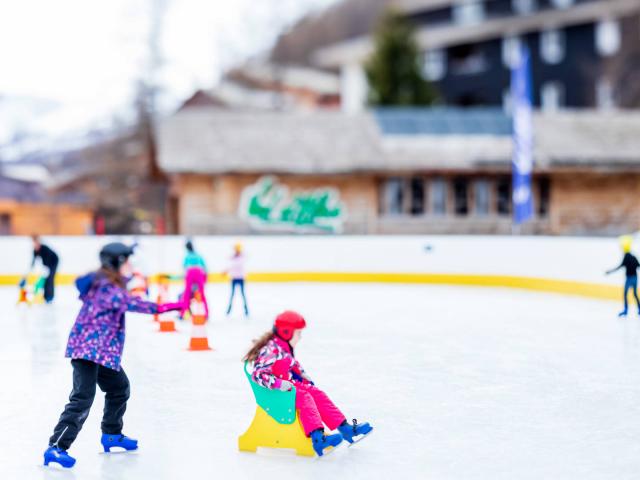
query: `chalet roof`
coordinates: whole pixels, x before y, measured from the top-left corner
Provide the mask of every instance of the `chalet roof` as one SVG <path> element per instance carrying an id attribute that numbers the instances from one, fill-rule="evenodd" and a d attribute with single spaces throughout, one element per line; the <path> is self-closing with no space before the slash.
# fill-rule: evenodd
<path id="1" fill-rule="evenodd" d="M 301 113 L 239 112 L 220 113 L 211 111 L 183 111 L 161 122 L 157 135 L 159 146 L 159 167 L 169 173 L 277 172 L 316 173 L 346 172 L 355 169 L 378 165 L 383 161 L 379 140 L 379 131 L 374 118 L 368 115 L 350 116 L 327 112 L 308 114 Z"/>
<path id="2" fill-rule="evenodd" d="M 25 181 L 0 175 L 0 199 L 9 199 L 24 202 L 41 202 L 45 200 L 45 194 L 41 186 L 35 182 Z"/>
<path id="3" fill-rule="evenodd" d="M 422 119 L 420 111 L 408 111 L 407 116 L 419 117 L 408 129 L 389 129 L 377 114 L 348 115 L 336 112 L 306 113 L 269 113 L 200 111 L 183 111 L 161 122 L 158 128 L 159 166 L 167 173 L 199 173 L 203 174 L 244 173 L 334 174 L 356 172 L 390 172 L 440 170 L 463 170 L 489 168 L 509 170 L 512 145 L 510 133 L 500 122 L 490 128 L 474 129 L 464 128 L 434 129 L 433 124 Z M 556 169 L 582 167 L 604 169 L 640 169 L 640 113 L 577 111 L 568 111 L 555 114 L 535 113 L 534 120 L 536 166 L 541 169 Z"/>

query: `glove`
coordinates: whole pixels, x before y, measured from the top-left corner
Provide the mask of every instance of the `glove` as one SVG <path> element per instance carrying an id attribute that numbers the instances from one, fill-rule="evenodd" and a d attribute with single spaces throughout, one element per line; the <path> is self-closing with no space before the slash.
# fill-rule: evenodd
<path id="1" fill-rule="evenodd" d="M 313 386 L 315 386 L 314 382 L 311 379 L 306 373 L 302 373 L 301 378 L 302 376 L 303 381 Z"/>
<path id="2" fill-rule="evenodd" d="M 157 309 L 157 313 L 164 313 L 170 311 L 177 311 L 182 309 L 183 304 L 181 303 L 166 303 L 162 304 L 158 304 Z"/>
<path id="3" fill-rule="evenodd" d="M 285 392 L 293 390 L 294 384 L 286 380 L 281 380 L 281 384 L 280 385 L 279 390 Z"/>
<path id="4" fill-rule="evenodd" d="M 291 367 L 293 360 L 290 356 L 289 358 L 285 358 L 278 360 L 273 364 L 272 369 L 272 373 L 277 377 L 282 379 L 284 378 L 288 378 Z"/>

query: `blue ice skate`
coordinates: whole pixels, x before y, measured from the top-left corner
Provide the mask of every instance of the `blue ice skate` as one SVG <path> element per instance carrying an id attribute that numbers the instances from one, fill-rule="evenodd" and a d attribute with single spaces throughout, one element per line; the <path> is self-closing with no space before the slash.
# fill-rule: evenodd
<path id="1" fill-rule="evenodd" d="M 318 429 L 311 433 L 312 446 L 318 456 L 322 456 L 326 453 L 332 452 L 343 440 L 342 435 L 339 433 L 329 435 L 325 435 L 324 431 L 322 429 Z M 327 452 L 325 452 L 326 449 L 331 449 Z"/>
<path id="2" fill-rule="evenodd" d="M 51 463 L 57 463 L 65 468 L 71 468 L 76 463 L 76 459 L 72 457 L 65 451 L 59 448 L 54 446 L 50 446 L 44 453 L 44 465 L 47 466 Z"/>
<path id="3" fill-rule="evenodd" d="M 111 448 L 118 447 L 125 449 L 127 451 L 137 450 L 138 446 L 138 440 L 132 439 L 124 435 L 120 434 L 111 435 L 109 434 L 102 434 L 101 442 L 105 452 L 110 452 Z"/>
<path id="4" fill-rule="evenodd" d="M 353 444 L 358 442 L 363 439 L 372 432 L 373 428 L 369 423 L 358 424 L 357 419 L 353 419 L 353 424 L 349 424 L 346 420 L 342 425 L 338 427 L 339 432 L 341 433 L 343 437 L 348 443 Z"/>

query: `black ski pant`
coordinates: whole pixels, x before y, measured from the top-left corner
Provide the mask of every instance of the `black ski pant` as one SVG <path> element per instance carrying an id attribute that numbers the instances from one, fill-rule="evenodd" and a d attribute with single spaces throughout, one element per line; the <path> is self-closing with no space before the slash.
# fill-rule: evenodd
<path id="1" fill-rule="evenodd" d="M 75 440 L 89 414 L 96 392 L 96 384 L 105 394 L 105 403 L 101 428 L 103 434 L 118 435 L 122 433 L 123 423 L 123 417 L 130 394 L 130 386 L 129 381 L 123 369 L 116 371 L 86 360 L 73 359 L 71 363 L 73 368 L 73 388 L 69 399 L 49 441 L 49 445 L 56 445 L 63 450 L 67 450 Z"/>

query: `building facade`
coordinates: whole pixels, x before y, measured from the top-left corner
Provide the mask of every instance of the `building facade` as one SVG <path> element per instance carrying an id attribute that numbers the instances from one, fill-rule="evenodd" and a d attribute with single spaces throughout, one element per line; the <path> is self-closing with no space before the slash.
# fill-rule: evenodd
<path id="1" fill-rule="evenodd" d="M 91 232 L 93 215 L 91 210 L 85 206 L 67 203 L 52 203 L 47 200 L 46 193 L 40 184 L 33 182 L 20 180 L 0 175 L 0 235 L 30 235 L 35 233 L 45 235 L 83 235 Z"/>
<path id="2" fill-rule="evenodd" d="M 416 39 L 423 52 L 423 75 L 438 88 L 443 104 L 453 106 L 500 106 L 510 109 L 510 69 L 517 62 L 521 45 L 525 43 L 530 51 L 533 77 L 532 88 L 534 105 L 548 112 L 564 108 L 594 108 L 603 109 L 640 107 L 640 65 L 640 0 L 398 0 L 395 4 L 416 27 Z M 362 66 L 374 48 L 370 36 L 365 35 L 319 48 L 310 54 L 318 66 L 340 70 L 344 79 L 342 95 L 346 111 L 364 107 L 367 88 Z"/>
<path id="3" fill-rule="evenodd" d="M 159 164 L 170 180 L 170 229 L 179 234 L 226 234 L 282 232 L 371 234 L 422 233 L 509 234 L 512 229 L 511 154 L 512 148 L 509 118 L 498 109 L 387 110 L 353 115 L 331 112 L 310 114 L 290 113 L 257 113 L 186 109 L 163 122 L 158 129 Z M 637 230 L 640 219 L 635 197 L 640 191 L 640 114 L 590 112 L 578 113 L 534 114 L 536 145 L 533 184 L 535 216 L 521 231 L 542 234 L 617 234 Z"/>

